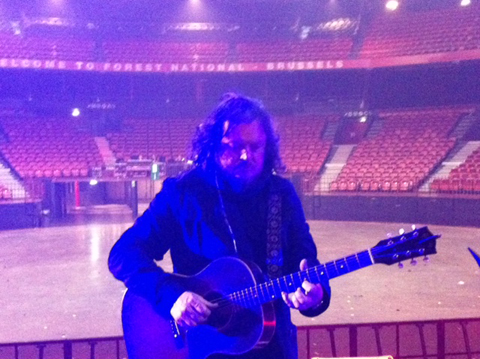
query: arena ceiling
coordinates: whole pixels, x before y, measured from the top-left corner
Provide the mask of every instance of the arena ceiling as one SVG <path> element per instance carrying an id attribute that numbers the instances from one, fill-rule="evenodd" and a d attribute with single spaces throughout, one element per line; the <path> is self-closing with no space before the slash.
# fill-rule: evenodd
<path id="1" fill-rule="evenodd" d="M 325 17 L 344 15 L 354 15 L 373 8 L 382 9 L 386 0 L 14 0 L 0 0 L 0 17 L 13 19 L 25 16 L 52 16 L 70 18 L 96 20 L 166 21 L 248 21 L 254 21 L 276 19 L 281 20 L 302 17 L 308 20 L 313 19 L 325 20 Z M 457 5 L 460 0 L 399 0 L 402 8 L 412 10 Z"/>

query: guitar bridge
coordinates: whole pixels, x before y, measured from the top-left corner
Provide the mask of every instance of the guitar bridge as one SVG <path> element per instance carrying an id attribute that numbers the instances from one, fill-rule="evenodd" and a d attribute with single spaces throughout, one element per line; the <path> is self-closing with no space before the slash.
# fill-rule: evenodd
<path id="1" fill-rule="evenodd" d="M 175 338 L 179 338 L 181 335 L 180 329 L 176 322 L 174 320 L 170 320 L 170 322 L 172 333 L 174 337 Z"/>
<path id="2" fill-rule="evenodd" d="M 178 350 L 182 349 L 186 347 L 186 345 L 182 331 L 182 330 L 174 320 L 170 320 L 171 331 L 174 338 L 175 345 Z"/>

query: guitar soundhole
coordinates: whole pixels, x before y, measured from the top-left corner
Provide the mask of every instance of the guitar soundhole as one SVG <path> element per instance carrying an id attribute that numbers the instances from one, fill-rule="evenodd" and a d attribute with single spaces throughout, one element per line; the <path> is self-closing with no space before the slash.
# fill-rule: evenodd
<path id="1" fill-rule="evenodd" d="M 252 323 L 257 323 L 258 317 L 255 312 L 245 308 L 242 308 L 237 305 L 232 303 L 227 299 L 218 293 L 210 293 L 204 297 L 208 300 L 219 304 L 218 308 L 213 309 L 211 314 L 207 322 L 207 324 L 214 327 L 225 335 L 235 337 L 248 335 L 252 329 Z"/>
<path id="2" fill-rule="evenodd" d="M 213 309 L 211 314 L 208 320 L 207 324 L 212 326 L 220 330 L 225 329 L 229 324 L 233 316 L 235 309 L 233 305 L 219 293 L 212 292 L 204 296 L 209 301 L 218 304 L 218 307 Z"/>

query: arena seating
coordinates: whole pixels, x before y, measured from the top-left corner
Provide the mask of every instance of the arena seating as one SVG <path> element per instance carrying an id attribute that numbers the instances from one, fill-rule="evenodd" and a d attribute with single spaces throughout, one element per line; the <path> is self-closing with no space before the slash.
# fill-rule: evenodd
<path id="1" fill-rule="evenodd" d="M 383 125 L 378 134 L 361 142 L 348 160 L 337 179 L 331 186 L 331 191 L 411 191 L 417 189 L 437 167 L 455 145 L 457 139 L 447 137 L 459 119 L 463 110 L 458 108 L 443 108 L 439 109 L 418 109 L 380 112 L 378 121 Z M 24 118 L 20 119 L 6 118 L 0 120 L 6 140 L 0 146 L 1 154 L 21 177 L 87 177 L 92 168 L 104 165 L 92 135 L 76 130 L 74 124 L 61 119 Z M 130 119 L 124 122 L 121 132 L 114 132 L 107 135 L 110 146 L 117 159 L 153 159 L 169 161 L 181 161 L 190 157 L 191 139 L 198 121 L 194 119 L 157 119 Z M 278 117 L 278 128 L 281 139 L 281 154 L 287 169 L 287 175 L 302 174 L 305 181 L 312 182 L 316 179 L 325 163 L 333 143 L 321 139 L 325 126 L 331 121 L 339 121 L 338 116 L 303 116 Z M 474 190 L 477 182 L 467 175 L 480 172 L 480 156 L 477 151 L 465 164 L 453 171 L 450 180 L 453 186 Z M 432 186 L 440 190 L 447 187 L 436 187 L 437 183 Z"/>
<path id="2" fill-rule="evenodd" d="M 226 62 L 229 44 L 220 42 L 202 43 L 171 42 L 137 41 L 118 42 L 104 42 L 102 47 L 104 54 L 104 60 L 111 62 L 129 62 L 152 63 L 158 62 L 162 63 L 222 63 Z"/>
<path id="3" fill-rule="evenodd" d="M 137 158 L 154 159 L 177 160 L 186 158 L 189 154 L 191 146 L 191 139 L 198 121 L 191 119 L 176 119 L 170 120 L 155 118 L 147 119 L 129 119 L 124 122 L 122 131 L 110 133 L 107 136 L 112 150 L 118 159 L 126 159 Z"/>
<path id="4" fill-rule="evenodd" d="M 143 158 L 148 159 L 181 160 L 190 157 L 191 140 L 198 121 L 193 119 L 177 119 L 173 120 L 159 119 L 129 119 L 124 124 L 124 129 L 120 132 L 109 133 L 107 136 L 112 150 L 119 159 Z M 289 174 L 302 173 L 310 177 L 318 174 L 327 157 L 332 143 L 321 140 L 321 135 L 327 122 L 335 117 L 301 116 L 299 117 L 282 117 L 277 119 L 281 141 L 281 153 Z"/>
<path id="5" fill-rule="evenodd" d="M 323 141 L 321 137 L 328 122 L 338 120 L 338 116 L 322 116 L 314 115 L 304 116 L 277 117 L 278 130 L 280 138 L 280 153 L 286 167 L 286 176 L 292 177 L 301 174 L 303 191 L 308 192 L 312 191 L 321 169 L 326 161 L 332 145 L 332 141 Z"/>
<path id="6" fill-rule="evenodd" d="M 193 42 L 150 40 L 103 41 L 88 40 L 77 37 L 66 38 L 14 35 L 11 29 L 0 29 L 0 58 L 113 62 L 130 63 L 215 63 L 238 62 L 311 61 L 348 59 L 356 57 L 357 49 L 353 50 L 354 36 L 343 34 L 338 36 L 325 38 L 310 38 L 303 40 L 269 40 L 242 42 L 235 45 L 226 41 L 204 42 Z M 366 28 L 363 44 L 358 37 L 359 55 L 361 59 L 442 53 L 467 50 L 480 49 L 480 12 L 477 4 L 466 8 L 458 7 L 430 11 L 382 13 L 376 15 L 370 23 L 363 23 Z"/>
<path id="7" fill-rule="evenodd" d="M 337 179 L 332 183 L 330 189 L 334 191 L 411 191 L 416 189 L 441 162 L 455 145 L 457 139 L 448 137 L 449 133 L 460 118 L 463 110 L 452 108 L 430 109 L 384 112 L 380 113 L 380 119 L 383 123 L 383 129 L 374 137 L 362 141 L 348 160 Z"/>
<path id="8" fill-rule="evenodd" d="M 322 116 L 300 116 L 296 117 L 281 117 L 277 119 L 278 125 L 278 131 L 281 139 L 280 146 L 281 155 L 287 168 L 287 172 L 294 173 L 298 172 L 305 173 L 318 174 L 328 155 L 331 146 L 331 142 L 326 142 L 321 140 L 321 136 L 328 121 L 333 120 L 337 116 Z"/>
<path id="9" fill-rule="evenodd" d="M 23 37 L 7 32 L 0 32 L 0 57 L 7 58 L 47 60 L 82 61 L 95 61 L 95 42 L 92 40 L 84 40 L 77 38 L 65 38 L 29 37 Z"/>
<path id="10" fill-rule="evenodd" d="M 431 187 L 432 190 L 438 192 L 449 192 L 453 193 L 457 192 L 466 193 L 480 193 L 480 150 L 476 150 L 467 158 L 465 162 L 452 170 L 447 179 L 437 179 L 432 182 Z"/>
<path id="11" fill-rule="evenodd" d="M 24 118 L 6 118 L 0 119 L 0 124 L 8 140 L 0 145 L 0 152 L 3 156 L 22 178 L 87 177 L 92 168 L 103 166 L 103 161 L 92 136 L 86 133 L 78 131 L 67 119 L 43 119 L 26 117 Z"/>
<path id="12" fill-rule="evenodd" d="M 327 60 L 346 59 L 351 51 L 352 41 L 351 37 L 343 37 L 341 38 L 317 39 L 301 41 L 267 41 L 243 43 L 238 44 L 236 48 L 237 56 L 239 62 L 259 62 L 282 61 L 304 61 Z"/>
<path id="13" fill-rule="evenodd" d="M 441 10 L 422 11 L 414 13 L 406 13 L 398 12 L 376 17 L 368 28 L 365 40 L 360 54 L 360 58 L 373 58 L 438 53 L 476 49 L 480 49 L 480 33 L 478 29 L 480 21 L 479 7 L 474 6 L 463 8 L 457 7 Z"/>

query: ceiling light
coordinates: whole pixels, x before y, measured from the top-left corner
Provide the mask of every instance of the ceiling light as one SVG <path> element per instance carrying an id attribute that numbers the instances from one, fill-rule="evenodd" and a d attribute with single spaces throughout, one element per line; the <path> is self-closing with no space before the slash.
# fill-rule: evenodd
<path id="1" fill-rule="evenodd" d="M 387 10 L 391 11 L 395 11 L 398 7 L 399 6 L 399 2 L 396 0 L 388 0 L 385 6 Z"/>

